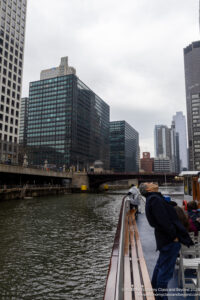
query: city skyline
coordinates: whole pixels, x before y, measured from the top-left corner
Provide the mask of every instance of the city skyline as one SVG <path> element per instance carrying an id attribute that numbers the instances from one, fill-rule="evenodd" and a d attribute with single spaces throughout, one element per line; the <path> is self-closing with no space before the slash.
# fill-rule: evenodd
<path id="1" fill-rule="evenodd" d="M 155 124 L 165 124 L 170 125 L 172 116 L 177 111 L 183 111 L 184 115 L 186 110 L 185 96 L 183 50 L 191 42 L 199 39 L 198 18 L 198 1 L 172 1 L 164 2 L 156 0 L 150 2 L 143 0 L 138 3 L 126 2 L 126 5 L 118 1 L 99 1 L 93 2 L 89 0 L 81 1 L 59 1 L 59 5 L 54 6 L 55 1 L 30 1 L 28 3 L 28 10 L 24 72 L 23 97 L 28 96 L 28 90 L 29 82 L 39 79 L 38 74 L 41 69 L 47 69 L 58 64 L 59 57 L 66 56 L 70 57 L 70 62 L 77 70 L 77 75 L 109 104 L 111 108 L 111 121 L 124 119 L 140 133 L 140 140 L 141 152 L 149 150 L 153 156 L 153 129 Z M 59 23 L 57 19 L 54 15 L 59 15 Z M 48 13 L 45 8 L 48 3 Z M 35 26 L 42 23 L 42 26 Z"/>

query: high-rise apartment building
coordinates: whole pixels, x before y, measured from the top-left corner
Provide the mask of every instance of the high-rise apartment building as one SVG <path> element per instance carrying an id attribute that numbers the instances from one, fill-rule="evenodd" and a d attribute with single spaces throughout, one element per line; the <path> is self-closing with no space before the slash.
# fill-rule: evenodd
<path id="1" fill-rule="evenodd" d="M 138 172 L 139 168 L 139 135 L 137 131 L 125 121 L 111 121 L 110 124 L 110 169 L 116 172 Z"/>
<path id="2" fill-rule="evenodd" d="M 23 67 L 24 47 L 26 12 L 27 0 L 0 0 L 0 160 L 3 161 L 10 160 L 16 163 L 17 159 L 17 148 L 16 144 L 18 140 L 19 128 L 20 106 Z"/>
<path id="3" fill-rule="evenodd" d="M 174 126 L 175 124 L 175 130 L 177 134 L 178 132 L 179 138 L 179 147 L 180 165 L 180 171 L 188 169 L 188 159 L 187 144 L 186 125 L 186 119 L 182 112 L 176 112 L 176 115 L 173 116 Z"/>
<path id="4" fill-rule="evenodd" d="M 19 137 L 19 143 L 25 146 L 27 145 L 27 139 L 28 121 L 28 114 L 29 102 L 29 98 L 27 97 L 21 99 L 20 114 L 20 120 Z"/>
<path id="5" fill-rule="evenodd" d="M 170 130 L 171 146 L 171 153 L 170 158 L 171 160 L 172 172 L 176 172 L 179 173 L 180 171 L 180 163 L 179 146 L 179 134 L 175 129 L 175 123 L 173 120 L 171 126 Z"/>
<path id="6" fill-rule="evenodd" d="M 185 77 L 186 98 L 187 114 L 188 137 L 189 157 L 189 170 L 196 170 L 199 165 L 200 161 L 200 154 L 197 150 L 199 136 L 196 133 L 198 132 L 198 128 L 197 123 L 198 125 L 200 119 L 200 115 L 198 114 L 198 110 L 196 110 L 197 106 L 194 106 L 195 102 L 191 99 L 197 100 L 199 96 L 200 92 L 200 40 L 192 43 L 184 49 L 184 55 Z"/>
<path id="7" fill-rule="evenodd" d="M 86 169 L 97 160 L 102 160 L 105 169 L 109 169 L 109 126 L 110 110 L 108 105 L 90 89 L 74 74 L 59 76 L 55 72 L 55 77 L 50 76 L 48 71 L 48 75 L 46 79 L 41 80 L 30 83 L 29 96 L 29 108 L 27 141 L 28 149 L 28 160 L 31 165 L 43 165 L 46 160 L 50 166 L 63 167 L 64 164 L 66 168 L 74 166 L 79 170 Z M 67 61 L 63 58 L 62 61 Z"/>
<path id="8" fill-rule="evenodd" d="M 177 174 L 180 170 L 179 153 L 179 135 L 175 130 L 175 125 L 173 121 L 170 129 L 166 126 L 164 125 L 156 125 L 154 131 L 155 154 L 155 158 L 158 158 L 158 162 L 154 160 L 154 166 L 157 165 L 159 170 L 163 166 L 165 170 L 171 168 L 172 173 L 173 172 L 177 172 Z M 168 164 L 168 160 L 170 161 Z M 164 167 L 165 165 L 168 167 Z"/>

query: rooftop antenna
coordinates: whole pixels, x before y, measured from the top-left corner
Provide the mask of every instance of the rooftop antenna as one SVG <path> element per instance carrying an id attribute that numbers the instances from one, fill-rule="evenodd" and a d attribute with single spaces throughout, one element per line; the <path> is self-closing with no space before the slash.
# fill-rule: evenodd
<path id="1" fill-rule="evenodd" d="M 199 1 L 199 33 L 200 31 L 200 0 Z"/>

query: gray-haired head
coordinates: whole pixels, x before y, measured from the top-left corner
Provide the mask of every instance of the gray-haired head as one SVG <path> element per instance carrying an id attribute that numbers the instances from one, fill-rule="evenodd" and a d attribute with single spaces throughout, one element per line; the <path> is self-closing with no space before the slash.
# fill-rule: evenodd
<path id="1" fill-rule="evenodd" d="M 139 188 L 141 195 L 145 196 L 147 193 L 147 184 L 145 183 L 141 183 L 139 186 Z"/>

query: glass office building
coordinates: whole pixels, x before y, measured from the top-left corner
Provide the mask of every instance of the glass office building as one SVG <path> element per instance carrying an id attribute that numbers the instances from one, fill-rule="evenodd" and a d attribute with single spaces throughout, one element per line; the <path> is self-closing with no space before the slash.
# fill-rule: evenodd
<path id="1" fill-rule="evenodd" d="M 101 160 L 104 164 L 104 168 L 109 169 L 109 119 L 110 113 L 109 106 L 83 83 L 75 74 L 68 75 L 42 80 L 30 83 L 29 96 L 29 114 L 28 121 L 27 144 L 29 148 L 28 158 L 31 165 L 44 165 L 44 161 L 47 160 L 49 165 L 56 167 L 63 167 L 64 164 L 68 168 L 72 166 L 79 170 L 87 169 L 96 160 Z"/>
<path id="2" fill-rule="evenodd" d="M 138 172 L 139 168 L 139 136 L 138 132 L 125 121 L 114 121 L 110 123 L 110 169 L 116 172 Z"/>

